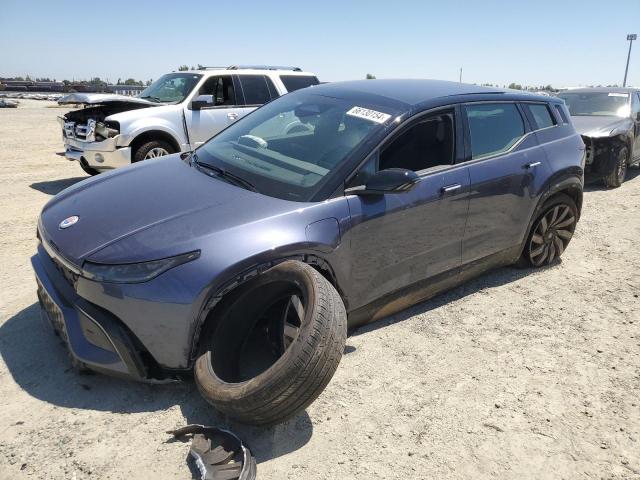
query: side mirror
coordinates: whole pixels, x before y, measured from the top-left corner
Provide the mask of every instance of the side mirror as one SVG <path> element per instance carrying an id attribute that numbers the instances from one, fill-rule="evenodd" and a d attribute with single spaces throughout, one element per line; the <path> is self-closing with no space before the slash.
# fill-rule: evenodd
<path id="1" fill-rule="evenodd" d="M 215 102 L 212 95 L 198 95 L 191 103 L 191 110 L 200 110 L 206 107 L 211 107 L 215 105 Z"/>
<path id="2" fill-rule="evenodd" d="M 360 195 L 381 195 L 387 193 L 399 193 L 409 191 L 416 183 L 420 177 L 413 171 L 407 169 L 397 168 L 392 168 L 379 171 L 370 177 L 367 181 L 364 187 L 360 186 L 350 188 L 345 190 L 345 193 Z"/>

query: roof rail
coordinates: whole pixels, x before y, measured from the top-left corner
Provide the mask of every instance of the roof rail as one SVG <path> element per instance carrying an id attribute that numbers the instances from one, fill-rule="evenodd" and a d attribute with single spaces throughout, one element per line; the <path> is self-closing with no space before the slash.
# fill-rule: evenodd
<path id="1" fill-rule="evenodd" d="M 299 72 L 303 71 L 300 67 L 290 66 L 281 66 L 259 65 L 233 65 L 226 68 L 229 70 L 252 69 L 263 70 L 287 70 Z"/>

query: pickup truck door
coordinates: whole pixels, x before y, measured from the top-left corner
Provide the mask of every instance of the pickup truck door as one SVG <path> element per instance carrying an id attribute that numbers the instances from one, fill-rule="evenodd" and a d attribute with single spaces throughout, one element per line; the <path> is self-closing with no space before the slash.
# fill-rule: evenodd
<path id="1" fill-rule="evenodd" d="M 198 110 L 193 110 L 190 103 L 185 108 L 185 117 L 191 148 L 196 148 L 237 120 L 249 111 L 244 107 L 241 92 L 238 91 L 238 84 L 234 74 L 222 74 L 210 78 L 205 82 L 196 95 L 211 95 L 214 101 L 212 105 Z"/>

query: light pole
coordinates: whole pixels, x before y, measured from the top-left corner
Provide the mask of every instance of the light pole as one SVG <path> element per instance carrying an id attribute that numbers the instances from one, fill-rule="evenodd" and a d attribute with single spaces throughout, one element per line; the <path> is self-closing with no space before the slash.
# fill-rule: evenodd
<path id="1" fill-rule="evenodd" d="M 627 35 L 627 39 L 629 42 L 629 47 L 628 54 L 625 71 L 624 79 L 623 83 L 623 87 L 626 87 L 627 77 L 629 64 L 632 45 L 632 42 L 637 39 L 637 34 L 629 34 Z"/>

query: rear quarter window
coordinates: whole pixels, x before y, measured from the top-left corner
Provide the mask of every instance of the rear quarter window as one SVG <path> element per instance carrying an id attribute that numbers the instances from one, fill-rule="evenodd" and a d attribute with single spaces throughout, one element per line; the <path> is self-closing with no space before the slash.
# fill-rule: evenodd
<path id="1" fill-rule="evenodd" d="M 525 133 L 524 123 L 521 115 L 516 105 L 512 103 L 498 103 L 494 104 L 470 104 L 465 107 L 471 142 L 472 160 L 508 151 Z"/>
<path id="2" fill-rule="evenodd" d="M 319 84 L 319 80 L 315 76 L 293 75 L 281 75 L 280 78 L 288 92 L 290 92 L 304 88 L 310 86 Z"/>
<path id="3" fill-rule="evenodd" d="M 555 108 L 563 124 L 568 124 L 569 122 L 568 118 L 562 106 L 560 105 L 555 105 Z"/>
<path id="4" fill-rule="evenodd" d="M 531 113 L 536 124 L 536 129 L 541 129 L 551 127 L 556 124 L 555 120 L 551 112 L 546 104 L 527 104 L 527 107 Z"/>

